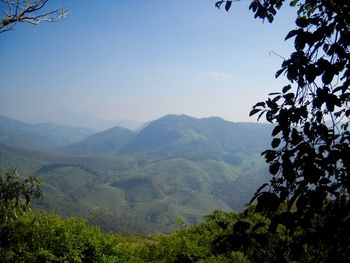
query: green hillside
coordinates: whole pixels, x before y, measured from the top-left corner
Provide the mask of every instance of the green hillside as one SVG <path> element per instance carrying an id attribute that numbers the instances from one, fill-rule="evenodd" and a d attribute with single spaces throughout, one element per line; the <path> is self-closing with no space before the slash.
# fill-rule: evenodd
<path id="1" fill-rule="evenodd" d="M 223 159 L 231 163 L 239 162 L 239 158 L 245 154 L 259 153 L 267 147 L 268 138 L 271 133 L 271 125 L 247 123 L 235 123 L 229 122 L 217 117 L 205 118 L 199 119 L 184 115 L 168 115 L 152 122 L 139 132 L 133 141 L 127 145 L 122 149 L 121 153 L 153 156 L 151 155 L 162 156 L 166 158 L 180 156 L 195 160 L 204 159 Z"/>
<path id="2" fill-rule="evenodd" d="M 93 131 L 85 128 L 72 127 L 57 125 L 48 123 L 34 124 L 30 124 L 22 122 L 2 116 L 0 116 L 0 143 L 16 147 L 32 149 L 50 149 L 73 143 L 80 141 L 93 133 Z"/>
<path id="3" fill-rule="evenodd" d="M 77 215 L 93 219 L 94 223 L 106 229 L 120 232 L 151 231 L 169 231 L 176 226 L 176 217 L 182 217 L 186 223 L 194 224 L 200 221 L 202 217 L 217 209 L 240 211 L 256 190 L 267 178 L 267 169 L 259 154 L 266 146 L 271 127 L 267 125 L 232 123 L 219 118 L 198 119 L 186 116 L 168 115 L 151 123 L 136 134 L 125 129 L 115 128 L 93 135 L 79 142 L 51 152 L 36 151 L 0 145 L 0 168 L 5 169 L 17 167 L 26 175 L 36 175 L 44 180 L 43 192 L 44 197 L 35 203 L 38 208 L 55 211 L 64 216 Z"/>
<path id="4" fill-rule="evenodd" d="M 182 158 L 175 158 L 156 162 L 150 162 L 143 166 L 137 166 L 137 160 L 121 160 L 129 163 L 134 168 L 126 169 L 122 167 L 112 167 L 108 170 L 101 170 L 95 171 L 93 165 L 73 164 L 74 160 L 70 163 L 60 163 L 46 165 L 37 170 L 34 174 L 42 178 L 45 182 L 44 197 L 38 204 L 40 208 L 53 209 L 62 215 L 67 216 L 77 215 L 88 216 L 95 211 L 100 221 L 105 217 L 119 217 L 124 219 L 129 218 L 136 220 L 141 228 L 148 231 L 170 231 L 175 225 L 177 217 L 182 217 L 187 222 L 193 224 L 199 222 L 202 217 L 216 209 L 231 210 L 241 210 L 258 186 L 266 179 L 266 172 L 262 163 L 259 163 L 257 158 L 249 162 L 234 166 L 221 161 L 210 160 L 202 161 L 193 161 Z"/>
<path id="5" fill-rule="evenodd" d="M 135 136 L 135 132 L 129 130 L 121 127 L 115 127 L 99 133 L 96 133 L 92 135 L 81 141 L 71 145 L 69 145 L 63 148 L 64 153 L 76 155 L 85 155 L 98 154 L 111 155 L 109 154 L 115 155 L 122 148 L 130 142 Z"/>

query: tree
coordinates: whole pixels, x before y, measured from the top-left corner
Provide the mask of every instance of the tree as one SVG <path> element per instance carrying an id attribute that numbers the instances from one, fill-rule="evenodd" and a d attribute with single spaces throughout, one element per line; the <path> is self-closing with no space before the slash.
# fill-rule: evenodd
<path id="1" fill-rule="evenodd" d="M 298 16 L 295 22 L 296 27 L 287 34 L 285 41 L 294 38 L 294 51 L 283 62 L 275 77 L 283 75 L 291 82 L 278 92 L 270 94 L 268 99 L 253 106 L 250 116 L 258 114 L 258 119 L 265 115 L 266 120 L 275 124 L 272 136 L 271 148 L 261 153 L 265 158 L 272 176 L 271 181 L 258 189 L 252 200 L 257 202 L 255 212 L 261 213 L 269 221 L 263 224 L 245 225 L 244 231 L 252 237 L 261 229 L 266 228 L 268 234 L 273 234 L 282 228 L 286 230 L 285 244 L 280 244 L 275 256 L 277 262 L 285 262 L 289 260 L 326 262 L 330 261 L 345 262 L 350 261 L 350 204 L 349 200 L 350 188 L 350 134 L 349 130 L 350 102 L 350 2 L 346 0 L 291 0 L 289 5 L 296 8 Z M 255 13 L 254 17 L 273 22 L 275 16 L 286 0 L 253 0 L 249 8 Z M 215 6 L 220 7 L 223 3 L 227 12 L 231 7 L 232 1 L 218 1 Z M 323 254 L 318 250 L 324 250 Z M 236 237 L 235 242 L 239 242 Z"/>
<path id="2" fill-rule="evenodd" d="M 49 0 L 0 0 L 0 11 L 1 9 L 0 18 L 0 33 L 2 33 L 13 29 L 17 23 L 29 23 L 35 25 L 37 25 L 42 22 L 55 22 L 64 17 L 68 14 L 68 11 L 63 7 L 56 9 L 44 11 L 43 10 L 48 1 Z"/>
<path id="3" fill-rule="evenodd" d="M 30 211 L 30 203 L 31 199 L 35 199 L 41 196 L 40 186 L 41 182 L 38 178 L 34 177 L 26 177 L 26 178 L 19 176 L 18 171 L 15 169 L 4 172 L 0 172 L 0 225 L 5 226 L 10 222 L 15 219 L 23 213 Z"/>
<path id="4" fill-rule="evenodd" d="M 0 262 L 13 262 L 11 252 L 14 247 L 18 248 L 25 238 L 21 234 L 21 230 L 23 226 L 21 219 L 27 214 L 31 213 L 30 201 L 34 198 L 35 199 L 41 196 L 40 185 L 40 179 L 33 177 L 26 177 L 26 178 L 19 176 L 17 170 L 11 170 L 4 172 L 0 171 L 0 249 Z"/>

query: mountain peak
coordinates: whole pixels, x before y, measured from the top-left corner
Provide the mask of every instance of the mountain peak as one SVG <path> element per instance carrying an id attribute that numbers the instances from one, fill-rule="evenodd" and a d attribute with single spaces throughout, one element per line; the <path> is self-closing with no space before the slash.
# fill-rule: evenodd
<path id="1" fill-rule="evenodd" d="M 269 135 L 271 128 L 260 124 L 252 125 L 237 124 L 225 120 L 219 117 L 195 118 L 187 115 L 181 115 L 169 114 L 151 122 L 137 134 L 133 141 L 121 150 L 125 153 L 153 153 L 166 152 L 165 156 L 195 156 L 227 155 L 231 155 L 241 147 L 245 143 L 249 142 L 253 149 L 256 147 L 258 151 L 263 150 L 261 146 L 261 138 Z"/>

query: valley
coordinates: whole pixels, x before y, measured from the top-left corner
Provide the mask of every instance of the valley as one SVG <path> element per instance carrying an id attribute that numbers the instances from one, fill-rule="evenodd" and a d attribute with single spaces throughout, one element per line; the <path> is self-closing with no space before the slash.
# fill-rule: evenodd
<path id="1" fill-rule="evenodd" d="M 218 209 L 229 211 L 241 211 L 259 186 L 268 179 L 268 172 L 260 153 L 267 148 L 272 128 L 266 124 L 244 123 L 232 123 L 217 117 L 199 119 L 183 115 L 167 115 L 150 123 L 142 129 L 136 132 L 120 127 L 116 127 L 97 133 L 81 128 L 60 128 L 52 125 L 58 132 L 49 134 L 50 128 L 37 130 L 22 123 L 0 117 L 0 170 L 16 168 L 25 176 L 34 175 L 43 179 L 43 197 L 34 204 L 37 208 L 56 212 L 64 217 L 78 215 L 86 218 L 92 223 L 101 227 L 105 230 L 123 233 L 156 232 L 168 232 L 175 228 L 177 217 L 189 224 L 196 224 L 206 215 Z M 28 143 L 33 141 L 31 136 L 37 136 L 38 140 L 35 145 Z M 15 132 L 7 132 L 11 128 Z M 20 134 L 20 140 L 15 137 Z"/>

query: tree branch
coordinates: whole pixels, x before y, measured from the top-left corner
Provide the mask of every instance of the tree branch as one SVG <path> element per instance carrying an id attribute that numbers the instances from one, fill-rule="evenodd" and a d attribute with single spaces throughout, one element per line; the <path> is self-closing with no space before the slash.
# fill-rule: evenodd
<path id="1" fill-rule="evenodd" d="M 44 7 L 47 4 L 48 0 L 18 0 L 14 1 L 8 0 L 0 0 L 0 33 L 6 32 L 12 30 L 17 23 L 29 23 L 35 25 L 37 25 L 42 22 L 48 22 L 50 23 L 55 22 L 64 17 L 68 15 L 68 11 L 63 7 L 57 8 L 57 9 L 40 12 Z"/>

